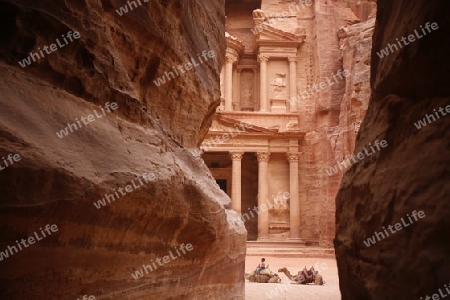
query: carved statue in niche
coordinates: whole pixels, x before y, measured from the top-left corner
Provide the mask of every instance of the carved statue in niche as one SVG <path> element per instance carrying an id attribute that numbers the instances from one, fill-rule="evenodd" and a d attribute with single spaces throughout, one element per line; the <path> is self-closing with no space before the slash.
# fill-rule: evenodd
<path id="1" fill-rule="evenodd" d="M 284 73 L 277 73 L 275 79 L 269 84 L 271 85 L 274 92 L 274 98 L 279 98 L 286 95 L 284 95 L 284 94 L 286 86 L 286 82 L 285 77 L 286 79 L 286 74 Z"/>
<path id="2" fill-rule="evenodd" d="M 289 209 L 289 205 L 288 205 L 287 201 L 289 198 L 288 193 L 283 194 L 282 192 L 279 192 L 276 196 L 272 195 L 272 199 L 274 204 L 274 210 L 279 212 L 284 211 Z"/>
<path id="3" fill-rule="evenodd" d="M 251 104 L 252 102 L 252 97 L 253 93 L 252 89 L 252 85 L 251 83 L 247 83 L 246 85 L 245 83 L 244 91 L 242 95 L 243 95 L 244 103 L 246 106 Z"/>
<path id="4" fill-rule="evenodd" d="M 240 98 L 241 110 L 244 111 L 254 111 L 254 102 L 253 95 L 254 83 L 253 85 L 254 78 L 252 73 L 248 71 L 243 71 L 241 75 L 241 85 Z"/>

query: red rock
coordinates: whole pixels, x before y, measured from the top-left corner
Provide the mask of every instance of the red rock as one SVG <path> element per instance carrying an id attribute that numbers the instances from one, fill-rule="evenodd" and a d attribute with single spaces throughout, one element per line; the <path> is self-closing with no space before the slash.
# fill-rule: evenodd
<path id="1" fill-rule="evenodd" d="M 374 34 L 371 64 L 371 79 L 372 93 L 370 103 L 356 143 L 356 153 L 371 141 L 385 139 L 389 146 L 378 154 L 370 156 L 345 174 L 337 198 L 337 228 L 335 241 L 342 299 L 418 299 L 438 293 L 438 289 L 449 283 L 449 262 L 450 244 L 446 240 L 449 223 L 450 204 L 448 200 L 449 132 L 450 119 L 447 115 L 419 130 L 413 124 L 434 110 L 448 105 L 450 101 L 446 74 L 449 68 L 449 21 L 444 12 L 448 6 L 447 1 L 415 1 L 413 6 L 409 1 L 391 1 L 379 0 L 376 27 Z M 382 59 L 376 53 L 392 43 L 428 23 L 437 21 L 439 29 Z M 424 211 L 425 217 L 368 247 L 362 242 L 374 234 L 383 230 L 383 226 L 395 225 L 414 211 Z"/>
<path id="2" fill-rule="evenodd" d="M 0 262 L 0 299 L 75 299 L 84 295 L 121 299 L 193 299 L 201 295 L 206 299 L 242 299 L 246 232 L 238 215 L 230 209 L 230 200 L 216 185 L 203 162 L 191 153 L 207 131 L 213 112 L 219 101 L 219 73 L 225 49 L 223 1 L 150 1 L 122 16 L 114 11 L 125 3 L 105 0 L 78 2 L 40 2 L 14 1 L 3 3 L 1 12 L 5 34 L 2 40 L 0 91 L 1 95 L 0 126 L 0 154 L 18 153 L 21 160 L 0 173 L 0 223 L 0 252 L 48 224 L 57 224 L 57 232 Z M 214 51 L 217 56 L 159 88 L 152 82 L 175 65 L 184 64 L 204 50 Z M 48 44 L 69 31 L 79 31 L 81 37 L 23 69 L 17 62 Z M 129 184 L 144 172 L 156 174 L 153 180 L 99 209 L 93 203 Z M 158 258 L 162 259 L 182 243 L 192 245 L 193 249 L 136 280 L 130 274 Z M 70 123 L 93 114 L 95 110 L 102 116 L 62 138 L 55 134 Z M 100 109 L 107 103 L 117 102 L 118 109 L 103 115 Z"/>

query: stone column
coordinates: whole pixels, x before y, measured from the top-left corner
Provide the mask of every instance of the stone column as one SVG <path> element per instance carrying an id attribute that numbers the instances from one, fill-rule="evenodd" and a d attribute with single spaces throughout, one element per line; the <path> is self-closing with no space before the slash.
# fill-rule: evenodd
<path id="1" fill-rule="evenodd" d="M 257 104 L 255 100 L 256 99 L 257 99 L 258 92 L 257 88 L 258 86 L 257 69 L 252 68 L 253 76 L 253 87 L 252 96 L 251 100 L 253 105 L 253 111 L 256 111 L 257 109 Z"/>
<path id="2" fill-rule="evenodd" d="M 222 66 L 220 76 L 220 85 L 221 97 L 224 98 L 225 94 L 224 86 L 225 82 L 225 68 L 226 67 Z"/>
<path id="3" fill-rule="evenodd" d="M 270 155 L 270 152 L 257 152 L 258 168 L 258 208 L 259 212 L 258 219 L 258 240 L 269 240 L 269 207 L 266 201 L 268 198 L 268 163 Z"/>
<path id="4" fill-rule="evenodd" d="M 241 163 L 243 156 L 244 152 L 230 152 L 230 156 L 232 161 L 232 188 L 231 186 L 232 192 L 232 209 L 238 212 L 239 213 L 241 213 Z"/>
<path id="5" fill-rule="evenodd" d="M 293 104 L 289 101 L 293 98 L 297 96 L 297 58 L 295 57 L 288 57 L 289 63 L 289 78 L 290 76 L 289 85 L 289 99 L 288 103 L 290 104 L 290 107 L 288 111 L 293 112 L 297 112 L 297 104 L 295 103 Z"/>
<path id="6" fill-rule="evenodd" d="M 233 82 L 233 64 L 236 60 L 236 58 L 230 54 L 226 54 L 225 61 L 225 111 L 232 111 L 232 102 Z"/>
<path id="7" fill-rule="evenodd" d="M 300 240 L 300 211 L 299 194 L 298 181 L 299 177 L 298 166 L 298 161 L 301 153 L 296 152 L 292 153 L 287 153 L 287 159 L 289 160 L 290 172 L 290 240 Z"/>
<path id="8" fill-rule="evenodd" d="M 240 111 L 241 109 L 241 73 L 242 69 L 237 69 L 236 78 L 236 90 L 237 90 L 235 98 L 236 106 L 234 109 L 235 110 L 237 110 L 238 107 Z"/>
<path id="9" fill-rule="evenodd" d="M 268 89 L 267 84 L 267 63 L 269 59 L 267 56 L 259 55 L 258 60 L 259 58 L 260 66 L 260 111 L 262 112 L 266 112 L 268 111 L 268 107 L 267 90 Z"/>

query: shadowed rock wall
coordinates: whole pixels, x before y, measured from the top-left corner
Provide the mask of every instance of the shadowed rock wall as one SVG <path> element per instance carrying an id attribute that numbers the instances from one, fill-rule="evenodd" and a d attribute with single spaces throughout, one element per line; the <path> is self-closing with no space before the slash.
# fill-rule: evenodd
<path id="1" fill-rule="evenodd" d="M 58 231 L 5 257 L 0 262 L 0 299 L 73 299 L 85 295 L 92 295 L 99 299 L 243 299 L 244 291 L 243 279 L 246 231 L 238 215 L 230 209 L 230 200 L 218 187 L 201 159 L 192 154 L 208 129 L 212 115 L 219 100 L 219 74 L 225 51 L 223 1 L 135 1 L 141 4 L 121 16 L 116 12 L 127 1 L 0 1 L 0 20 L 2 31 L 0 38 L 0 156 L 6 159 L 9 153 L 21 155 L 19 160 L 0 171 L 0 252 L 8 253 L 8 246 L 19 247 L 15 241 L 32 237 L 48 224 L 57 224 Z M 198 54 L 205 50 L 214 52 L 215 56 L 158 87 L 153 81 L 194 58 L 199 63 Z M 18 62 L 54 43 L 58 39 L 63 46 L 22 68 Z M 158 267 L 138 279 L 132 278 L 131 273 L 153 263 Z M 62 137 L 56 135 L 69 123 L 83 125 Z M 104 194 L 117 196 L 97 209 L 92 203 L 105 198 Z M 63 41 L 69 31 L 79 31 L 80 38 L 67 43 Z M 101 114 L 107 103 L 117 102 L 117 109 Z M 179 247 L 183 244 L 193 244 L 191 251 L 182 252 Z M 81 117 L 96 116 L 86 125 Z M 149 174 L 147 183 L 141 176 L 145 173 Z M 125 188 L 133 181 L 135 185 Z"/>
<path id="2" fill-rule="evenodd" d="M 439 293 L 439 289 L 446 294 L 444 284 L 448 285 L 450 278 L 449 267 L 450 243 L 446 240 L 450 226 L 449 180 L 450 116 L 441 114 L 438 110 L 450 106 L 450 92 L 447 81 L 450 68 L 450 59 L 448 55 L 450 48 L 450 21 L 446 15 L 449 7 L 448 1 L 397 1 L 379 0 L 371 63 L 371 76 L 372 94 L 366 117 L 361 127 L 356 144 L 355 154 L 377 139 L 388 141 L 388 146 L 356 164 L 345 174 L 337 197 L 336 220 L 337 224 L 335 244 L 337 255 L 342 299 L 417 299 Z M 421 37 L 380 58 L 377 52 L 411 34 L 416 30 Z M 424 34 L 420 26 L 428 23 L 436 22 L 440 28 Z M 390 235 L 374 237 L 375 244 L 368 246 L 364 243 L 376 233 L 384 232 L 385 227 Z M 423 211 L 425 216 L 416 220 L 412 216 L 413 211 Z M 429 123 L 420 129 L 415 126 L 419 120 Z M 393 228 L 394 233 L 388 227 L 398 224 L 401 229 Z M 434 109 L 438 112 L 440 118 L 436 117 Z M 435 122 L 430 115 L 435 115 Z"/>

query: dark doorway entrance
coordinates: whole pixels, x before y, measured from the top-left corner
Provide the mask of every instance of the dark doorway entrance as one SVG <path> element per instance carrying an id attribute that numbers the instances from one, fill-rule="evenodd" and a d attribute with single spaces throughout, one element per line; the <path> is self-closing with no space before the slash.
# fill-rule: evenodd
<path id="1" fill-rule="evenodd" d="M 227 180 L 225 179 L 216 179 L 216 183 L 219 185 L 220 189 L 224 191 L 226 194 L 227 192 Z"/>

